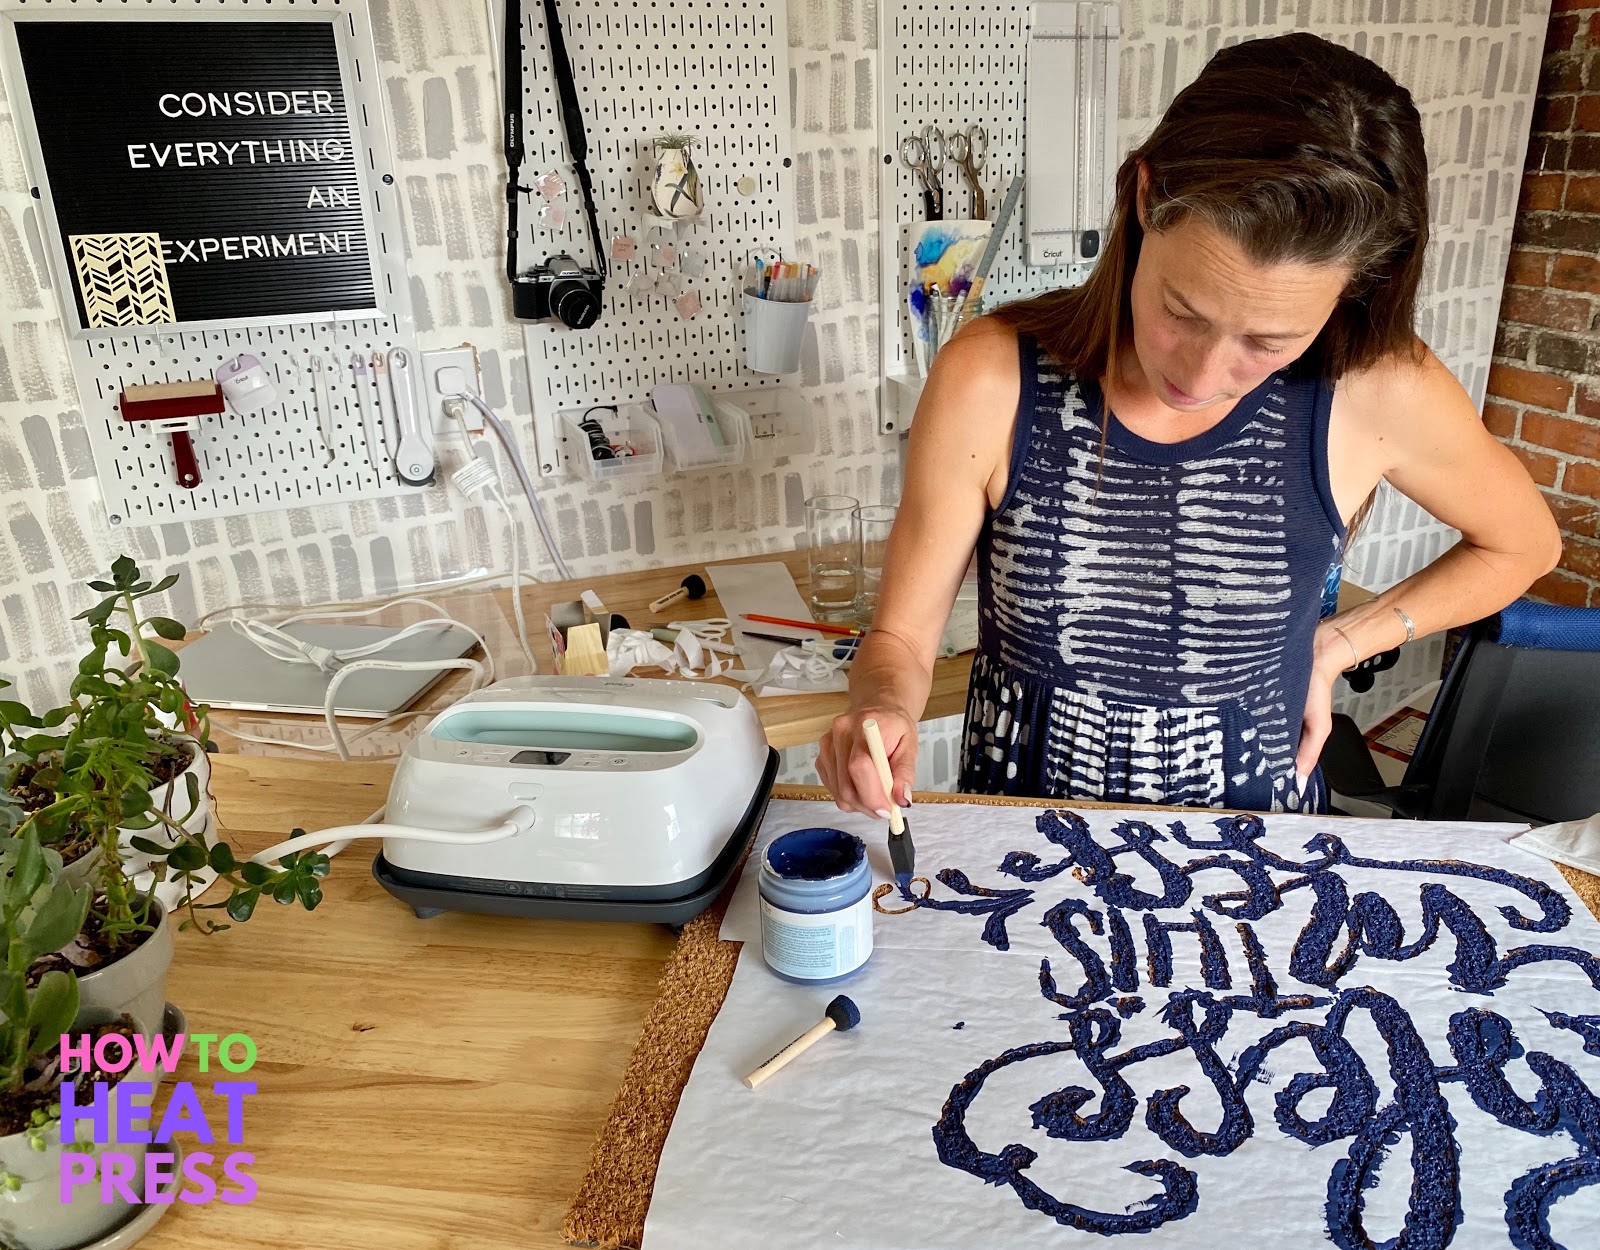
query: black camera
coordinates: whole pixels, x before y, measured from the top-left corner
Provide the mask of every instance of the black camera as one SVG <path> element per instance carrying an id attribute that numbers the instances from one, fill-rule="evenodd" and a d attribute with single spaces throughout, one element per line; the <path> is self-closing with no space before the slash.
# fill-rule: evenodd
<path id="1" fill-rule="evenodd" d="M 572 329 L 584 329 L 594 324 L 600 315 L 603 279 L 596 269 L 579 265 L 569 254 L 557 253 L 525 274 L 517 275 L 512 284 L 514 316 L 522 320 L 555 320 Z"/>
<path id="2" fill-rule="evenodd" d="M 503 39 L 502 82 L 505 130 L 507 221 L 506 272 L 512 291 L 514 317 L 520 320 L 552 320 L 572 329 L 587 329 L 599 321 L 607 265 L 590 175 L 586 165 L 586 135 L 556 0 L 543 0 L 547 37 L 558 90 L 562 127 L 593 245 L 596 267 L 581 266 L 568 252 L 558 252 L 522 274 L 517 263 L 520 196 L 531 190 L 521 185 L 518 176 L 525 153 L 522 134 L 523 89 L 520 39 Z M 504 31 L 522 31 L 521 0 L 506 0 Z"/>

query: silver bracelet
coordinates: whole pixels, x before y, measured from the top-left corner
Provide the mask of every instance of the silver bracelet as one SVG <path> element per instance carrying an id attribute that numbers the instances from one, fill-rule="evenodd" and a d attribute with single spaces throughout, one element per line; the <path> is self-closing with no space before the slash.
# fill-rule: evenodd
<path id="1" fill-rule="evenodd" d="M 1412 643 L 1415 638 L 1415 629 L 1413 621 L 1404 610 L 1397 606 L 1393 606 L 1392 610 L 1399 618 L 1405 629 L 1405 643 Z"/>
<path id="2" fill-rule="evenodd" d="M 1351 649 L 1353 660 L 1352 669 L 1361 663 L 1361 658 L 1358 651 L 1348 636 L 1340 627 L 1330 622 L 1330 627 L 1342 638 Z"/>

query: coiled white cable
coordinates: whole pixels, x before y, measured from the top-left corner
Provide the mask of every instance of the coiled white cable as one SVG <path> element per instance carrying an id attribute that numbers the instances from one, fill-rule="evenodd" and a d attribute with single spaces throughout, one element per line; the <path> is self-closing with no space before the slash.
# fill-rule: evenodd
<path id="1" fill-rule="evenodd" d="M 316 611 L 365 607 L 385 604 L 391 601 L 385 595 L 365 599 L 325 601 L 308 604 L 298 603 L 245 602 L 227 605 L 211 610 L 199 618 L 194 627 L 204 632 L 214 618 L 234 613 L 249 612 Z M 454 592 L 474 586 L 503 582 L 509 577 L 509 573 L 478 573 L 460 578 L 428 583 L 411 588 L 408 594 L 431 593 L 442 591 Z M 542 581 L 527 571 L 518 574 L 522 582 L 541 586 Z"/>
<path id="2" fill-rule="evenodd" d="M 469 694 L 494 681 L 495 667 L 492 653 L 481 633 L 446 614 L 415 623 L 369 645 L 336 650 L 319 647 L 286 632 L 288 625 L 313 620 L 347 620 L 370 616 L 391 607 L 412 603 L 443 613 L 437 603 L 408 595 L 370 608 L 344 611 L 302 611 L 276 623 L 230 618 L 228 624 L 256 644 L 266 654 L 281 662 L 313 665 L 333 675 L 324 697 L 324 719 L 331 737 L 328 744 L 301 743 L 244 732 L 213 722 L 211 728 L 243 741 L 317 753 L 336 752 L 342 761 L 353 759 L 348 743 L 429 712 L 423 711 L 404 712 L 385 719 L 347 738 L 337 723 L 337 694 L 345 679 L 363 670 L 416 671 L 468 670 L 474 675 Z M 374 659 L 398 641 L 422 631 L 442 628 L 467 632 L 484 652 L 483 662 L 467 658 L 408 661 Z"/>

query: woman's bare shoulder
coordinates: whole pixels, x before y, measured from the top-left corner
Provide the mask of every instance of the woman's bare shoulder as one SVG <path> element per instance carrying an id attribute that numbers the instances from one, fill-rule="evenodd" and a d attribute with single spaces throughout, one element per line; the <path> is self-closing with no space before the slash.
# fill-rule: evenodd
<path id="1" fill-rule="evenodd" d="M 1462 390 L 1449 370 L 1425 344 L 1418 339 L 1412 346 L 1388 352 L 1370 364 L 1348 371 L 1339 378 L 1335 393 L 1352 412 L 1367 415 L 1380 415 L 1386 410 L 1392 414 L 1395 403 L 1409 403 L 1440 390 Z"/>

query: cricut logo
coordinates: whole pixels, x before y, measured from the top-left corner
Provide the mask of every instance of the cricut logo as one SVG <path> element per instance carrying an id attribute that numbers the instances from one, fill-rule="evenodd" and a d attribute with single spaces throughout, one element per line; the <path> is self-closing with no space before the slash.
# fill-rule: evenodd
<path id="1" fill-rule="evenodd" d="M 127 1074 L 117 1081 L 94 1079 L 86 1089 L 66 1082 L 61 1087 L 60 1120 L 61 1161 L 60 1198 L 69 1203 L 77 1187 L 98 1184 L 102 1204 L 120 1199 L 135 1204 L 183 1202 L 198 1205 L 218 1198 L 229 1204 L 249 1203 L 258 1189 L 246 1170 L 254 1161 L 254 1154 L 194 1148 L 215 1146 L 218 1138 L 200 1102 L 194 1081 L 174 1082 L 170 1098 L 153 1131 L 150 1104 L 156 1083 Z M 62 1073 L 90 1073 L 97 1077 L 124 1073 L 135 1062 L 141 1072 L 173 1074 L 187 1044 L 197 1047 L 197 1071 L 210 1073 L 213 1059 L 232 1076 L 249 1071 L 257 1060 L 255 1043 L 237 1032 L 219 1039 L 212 1033 L 150 1040 L 141 1035 L 61 1036 Z M 254 1081 L 213 1080 L 209 1088 L 226 1106 L 225 1142 L 231 1146 L 243 1142 L 243 1100 L 257 1091 Z M 192 1133 L 195 1146 L 185 1144 L 179 1176 L 176 1135 Z M 215 1166 L 237 1188 L 220 1190 L 210 1172 Z"/>

